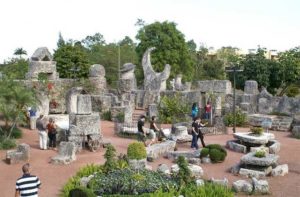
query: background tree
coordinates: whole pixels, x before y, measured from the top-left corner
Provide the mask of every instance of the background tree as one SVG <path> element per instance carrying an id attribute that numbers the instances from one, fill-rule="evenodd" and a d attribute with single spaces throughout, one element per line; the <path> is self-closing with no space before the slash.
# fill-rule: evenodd
<path id="1" fill-rule="evenodd" d="M 85 78 L 88 76 L 89 68 L 90 64 L 88 60 L 88 55 L 86 49 L 82 46 L 80 42 L 76 42 L 70 41 L 60 46 L 55 50 L 53 57 L 54 55 L 54 59 L 57 63 L 57 70 L 60 74 L 61 79 L 62 78 Z"/>
<path id="2" fill-rule="evenodd" d="M 23 48 L 18 48 L 14 51 L 14 55 L 18 55 L 21 60 L 22 56 L 23 55 L 27 55 L 26 49 L 25 51 Z"/>
<path id="3" fill-rule="evenodd" d="M 28 61 L 22 58 L 14 58 L 10 60 L 3 63 L 5 64 L 0 65 L 0 72 L 2 72 L 4 76 L 10 79 L 25 79 L 25 76 L 28 71 L 29 66 Z"/>
<path id="4" fill-rule="evenodd" d="M 152 64 L 155 71 L 161 72 L 166 64 L 171 64 L 171 71 L 170 78 L 174 78 L 178 74 L 183 74 L 183 80 L 191 80 L 193 77 L 193 71 L 192 73 L 193 64 L 192 59 L 189 53 L 188 47 L 185 41 L 184 36 L 176 27 L 176 23 L 166 21 L 161 23 L 157 22 L 147 25 L 141 27 L 137 34 L 136 38 L 140 41 L 136 48 L 137 53 L 140 61 L 141 62 L 142 57 L 147 48 L 152 47 L 156 47 L 156 50 L 153 51 L 152 58 Z"/>

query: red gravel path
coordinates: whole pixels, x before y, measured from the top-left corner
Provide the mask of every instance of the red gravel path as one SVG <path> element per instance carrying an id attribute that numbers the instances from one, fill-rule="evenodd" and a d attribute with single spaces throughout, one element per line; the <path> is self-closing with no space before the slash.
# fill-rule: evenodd
<path id="1" fill-rule="evenodd" d="M 56 152 L 52 150 L 39 150 L 38 145 L 38 138 L 37 131 L 34 131 L 23 129 L 24 133 L 23 138 L 19 142 L 25 142 L 31 146 L 31 157 L 30 161 L 32 168 L 32 174 L 38 175 L 43 185 L 38 196 L 45 197 L 53 197 L 58 196 L 60 190 L 67 180 L 77 172 L 79 168 L 87 164 L 92 163 L 100 164 L 104 163 L 103 155 L 105 150 L 101 149 L 97 152 L 93 153 L 88 151 L 84 151 L 77 155 L 77 160 L 69 165 L 63 166 L 49 164 L 49 161 L 52 156 L 56 155 Z M 283 177 L 272 177 L 266 178 L 269 182 L 272 194 L 270 196 L 283 197 L 296 197 L 300 195 L 300 140 L 295 139 L 290 137 L 288 132 L 274 132 L 277 140 L 281 143 L 281 147 L 279 163 L 284 164 L 288 164 L 290 170 L 289 174 Z M 0 163 L 0 185 L 1 197 L 9 197 L 14 196 L 15 180 L 22 175 L 21 167 L 24 163 L 9 165 L 4 162 L 6 151 L 0 151 L 0 157 L 3 159 Z M 232 166 L 238 162 L 242 154 L 233 152 L 228 149 L 228 155 L 224 163 L 202 165 L 205 174 L 205 178 L 209 178 L 213 177 L 219 179 L 226 177 L 229 181 L 231 183 L 236 180 L 245 178 L 232 175 L 227 170 Z M 101 125 L 104 137 L 114 145 L 119 153 L 126 153 L 128 144 L 134 140 L 121 138 L 114 135 L 113 130 L 113 123 L 105 121 L 102 121 Z M 232 139 L 232 134 L 227 135 L 205 136 L 206 144 L 217 143 L 225 146 L 227 140 Z M 172 164 L 169 160 L 162 158 L 152 163 L 149 163 L 155 170 L 160 163 Z M 179 150 L 189 149 L 190 144 L 179 144 Z M 248 129 L 238 129 L 238 132 L 242 130 L 246 131 Z"/>

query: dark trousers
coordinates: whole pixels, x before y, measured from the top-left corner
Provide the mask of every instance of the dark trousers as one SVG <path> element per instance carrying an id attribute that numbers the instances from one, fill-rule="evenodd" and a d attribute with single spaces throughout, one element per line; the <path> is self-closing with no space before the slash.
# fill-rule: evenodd
<path id="1" fill-rule="evenodd" d="M 51 147 L 55 148 L 56 146 L 56 134 L 50 133 L 48 133 L 49 141 L 49 147 Z"/>
<path id="2" fill-rule="evenodd" d="M 205 147 L 204 138 L 203 134 L 202 133 L 199 133 L 198 137 L 197 135 L 197 142 L 199 138 L 200 138 L 202 146 Z"/>
<path id="3" fill-rule="evenodd" d="M 191 148 L 195 148 L 198 149 L 199 148 L 198 144 L 197 140 L 198 142 L 198 135 L 193 132 L 192 135 L 192 141 Z"/>

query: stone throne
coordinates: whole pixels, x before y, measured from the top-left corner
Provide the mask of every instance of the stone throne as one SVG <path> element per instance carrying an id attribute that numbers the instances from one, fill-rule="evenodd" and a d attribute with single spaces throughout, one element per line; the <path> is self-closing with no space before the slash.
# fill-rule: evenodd
<path id="1" fill-rule="evenodd" d="M 29 79 L 38 79 L 38 77 L 40 73 L 44 73 L 47 74 L 47 79 L 50 80 L 57 80 L 59 77 L 59 75 L 56 70 L 56 62 L 54 61 L 52 56 L 48 49 L 46 47 L 42 47 L 37 49 L 36 50 L 31 57 L 29 63 L 29 71 L 26 75 L 26 78 Z"/>
<path id="2" fill-rule="evenodd" d="M 169 78 L 171 66 L 168 64 L 166 64 L 164 69 L 163 72 L 159 73 L 155 72 L 152 67 L 150 58 L 151 50 L 152 52 L 155 48 L 156 47 L 152 47 L 147 49 L 143 56 L 142 63 L 144 74 L 144 90 L 149 91 L 162 91 L 166 90 L 166 80 Z"/>

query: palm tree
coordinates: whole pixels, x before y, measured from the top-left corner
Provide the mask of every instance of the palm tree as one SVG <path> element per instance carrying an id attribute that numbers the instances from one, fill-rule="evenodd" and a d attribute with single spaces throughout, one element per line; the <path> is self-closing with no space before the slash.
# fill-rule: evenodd
<path id="1" fill-rule="evenodd" d="M 23 55 L 27 55 L 26 49 L 25 51 L 23 48 L 18 48 L 14 51 L 14 55 L 19 55 L 20 60 L 22 56 Z"/>

